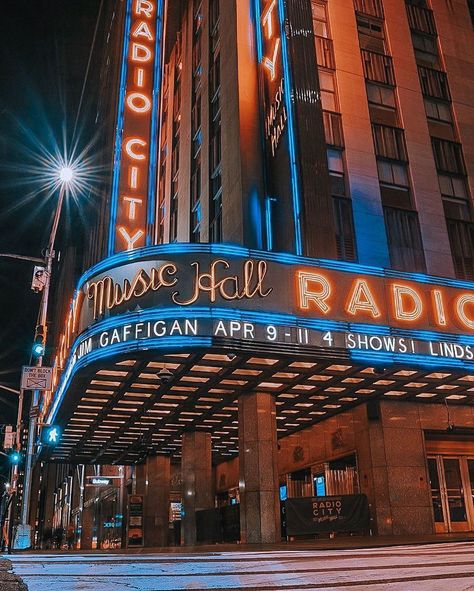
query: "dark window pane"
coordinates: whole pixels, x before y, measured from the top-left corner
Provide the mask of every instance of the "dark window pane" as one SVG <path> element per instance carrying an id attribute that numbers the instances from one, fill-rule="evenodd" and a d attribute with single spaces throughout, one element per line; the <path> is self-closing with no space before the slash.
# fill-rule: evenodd
<path id="1" fill-rule="evenodd" d="M 416 212 L 388 207 L 384 207 L 384 214 L 392 268 L 401 270 L 425 272 L 425 262 L 418 217 Z"/>

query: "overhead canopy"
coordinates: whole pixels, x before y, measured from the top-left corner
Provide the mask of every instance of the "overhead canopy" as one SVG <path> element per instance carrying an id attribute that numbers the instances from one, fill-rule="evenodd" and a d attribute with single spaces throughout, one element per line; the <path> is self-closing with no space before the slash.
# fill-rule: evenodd
<path id="1" fill-rule="evenodd" d="M 266 253 L 225 245 L 184 245 L 174 244 L 121 253 L 99 263 L 81 278 L 57 356 L 57 381 L 53 397 L 44 399 L 44 421 L 63 426 L 62 443 L 51 452 L 51 460 L 110 464 L 137 462 L 148 453 L 169 453 L 179 458 L 182 432 L 187 429 L 210 430 L 216 462 L 238 454 L 237 397 L 251 391 L 273 392 L 276 397 L 279 438 L 376 397 L 423 402 L 473 403 L 474 387 L 474 291 L 471 283 L 442 278 L 402 273 L 334 261 L 315 260 L 284 254 Z M 163 384 L 157 375 L 165 366 L 173 375 Z"/>

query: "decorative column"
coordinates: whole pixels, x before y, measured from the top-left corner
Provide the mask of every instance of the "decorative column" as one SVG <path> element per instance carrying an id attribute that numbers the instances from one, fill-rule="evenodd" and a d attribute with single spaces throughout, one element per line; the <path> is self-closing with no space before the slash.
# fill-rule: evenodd
<path id="1" fill-rule="evenodd" d="M 270 393 L 252 393 L 243 395 L 239 399 L 239 466 L 241 543 L 274 543 L 281 540 L 279 489 L 277 458 L 277 439 L 275 397 Z"/>
<path id="2" fill-rule="evenodd" d="M 183 507 L 182 530 L 182 544 L 187 545 L 195 545 L 197 540 L 196 519 L 196 511 L 214 507 L 214 499 L 212 487 L 212 468 L 211 437 L 210 433 L 202 432 L 188 432 L 183 434 L 182 441 L 182 488 Z"/>
<path id="3" fill-rule="evenodd" d="M 170 457 L 162 455 L 148 456 L 146 465 L 147 469 L 147 478 L 146 495 L 144 501 L 144 538 L 146 547 L 163 547 L 168 545 L 169 514 L 170 498 Z"/>

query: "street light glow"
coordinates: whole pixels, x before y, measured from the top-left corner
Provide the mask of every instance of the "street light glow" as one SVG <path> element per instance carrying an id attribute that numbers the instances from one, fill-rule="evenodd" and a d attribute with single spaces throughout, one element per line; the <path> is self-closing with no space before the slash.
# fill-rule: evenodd
<path id="1" fill-rule="evenodd" d="M 70 182 L 73 179 L 74 175 L 74 171 L 71 167 L 67 166 L 60 168 L 59 175 L 59 177 L 61 181 L 61 182 L 66 184 Z"/>

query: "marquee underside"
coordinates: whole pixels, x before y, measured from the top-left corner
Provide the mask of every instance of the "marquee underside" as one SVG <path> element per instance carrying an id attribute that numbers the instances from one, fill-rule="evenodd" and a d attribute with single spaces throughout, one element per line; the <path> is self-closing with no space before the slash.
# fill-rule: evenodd
<path id="1" fill-rule="evenodd" d="M 474 375 L 461 370 L 425 368 L 393 365 L 388 368 L 374 368 L 369 364 L 353 364 L 345 350 L 316 350 L 311 354 L 285 350 L 285 346 L 257 347 L 241 342 L 238 346 L 215 339 L 211 348 L 195 348 L 161 351 L 136 351 L 88 365 L 77 371 L 64 394 L 54 422 L 62 427 L 63 433 L 60 445 L 47 453 L 50 461 L 104 464 L 128 464 L 141 461 L 148 453 L 167 453 L 177 462 L 181 452 L 181 435 L 187 430 L 204 430 L 212 433 L 213 462 L 218 463 L 238 455 L 238 397 L 248 392 L 272 392 L 276 397 L 278 438 L 284 437 L 372 399 L 398 400 L 423 403 L 474 404 Z M 169 383 L 161 384 L 156 374 L 165 366 L 174 374 Z"/>

